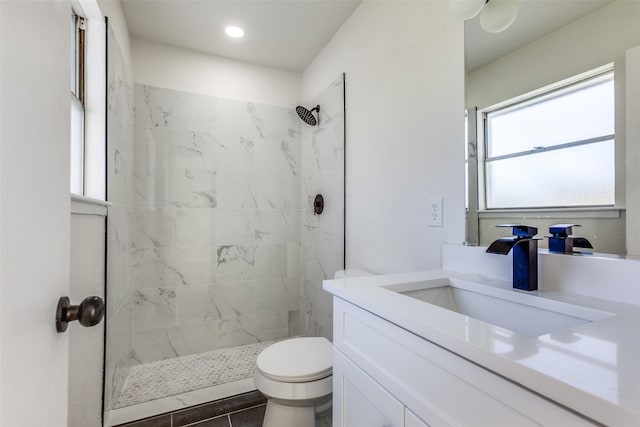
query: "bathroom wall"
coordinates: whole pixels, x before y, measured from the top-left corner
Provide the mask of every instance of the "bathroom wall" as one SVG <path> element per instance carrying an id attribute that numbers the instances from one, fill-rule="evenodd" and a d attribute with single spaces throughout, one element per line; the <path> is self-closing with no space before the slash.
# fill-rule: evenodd
<path id="1" fill-rule="evenodd" d="M 130 275 L 133 287 L 133 348 L 136 362 L 146 362 L 239 345 L 285 337 L 299 333 L 300 279 L 300 122 L 292 109 L 144 85 L 135 84 L 135 206 L 133 220 L 133 249 Z"/>
<path id="2" fill-rule="evenodd" d="M 133 235 L 131 226 L 133 217 L 133 84 L 130 70 L 113 30 L 109 24 L 107 40 L 107 149 L 108 174 L 107 181 L 107 200 L 113 204 L 108 208 L 107 223 L 107 311 L 106 315 L 107 333 L 107 340 L 105 364 L 105 407 L 107 411 L 111 408 L 111 404 L 116 401 L 126 378 L 132 352 L 132 291 L 130 275 L 130 266 L 132 258 Z"/>
<path id="3" fill-rule="evenodd" d="M 452 19 L 447 2 L 362 2 L 323 50 L 303 73 L 302 86 L 302 100 L 307 104 L 341 72 L 346 72 L 346 211 L 347 267 L 363 267 L 380 274 L 440 267 L 442 242 L 462 242 L 464 238 L 464 188 L 463 151 L 464 95 L 463 22 Z M 427 227 L 427 207 L 429 198 L 443 196 L 443 227 Z"/>
<path id="4" fill-rule="evenodd" d="M 246 62 L 238 61 L 132 37 L 132 48 L 134 79 L 136 83 L 206 95 L 278 106 L 293 107 L 299 104 L 301 74 Z"/>
<path id="5" fill-rule="evenodd" d="M 322 280 L 332 279 L 335 272 L 344 268 L 344 146 L 345 114 L 344 107 L 344 77 L 341 75 L 316 97 L 307 103 L 308 109 L 320 105 L 318 125 L 313 127 L 302 124 L 302 245 L 302 316 L 303 335 L 332 337 L 332 296 L 322 289 Z M 314 213 L 313 204 L 316 194 L 322 194 L 325 202 L 324 211 L 319 216 Z"/>
<path id="6" fill-rule="evenodd" d="M 602 8 L 468 73 L 466 89 L 466 106 L 483 108 L 612 62 L 615 68 L 616 102 L 616 155 L 619 165 L 624 165 L 626 139 L 625 98 L 625 50 L 640 44 L 640 31 L 637 24 L 640 19 L 640 2 L 614 1 Z M 576 222 L 584 226 L 576 230 L 576 234 L 589 238 L 598 252 L 625 254 L 625 223 L 634 217 L 625 216 L 624 211 L 614 217 L 604 218 L 590 216 L 586 213 L 580 213 L 580 218 L 546 218 L 542 215 L 538 217 L 527 214 L 527 222 L 539 227 L 540 232 L 546 231 L 551 224 Z M 485 245 L 504 234 L 494 226 L 501 223 L 520 222 L 523 217 L 480 218 L 480 243 Z M 625 206 L 625 180 L 625 168 L 617 168 L 616 181 L 621 184 L 616 187 L 616 199 L 620 206 Z M 546 247 L 544 240 L 540 246 Z"/>
<path id="7" fill-rule="evenodd" d="M 70 351 L 69 356 L 69 398 L 68 427 L 100 427 L 102 418 L 104 335 L 105 321 L 89 329 L 76 324 L 70 324 L 68 330 Z M 70 288 L 69 297 L 72 303 L 79 304 L 86 296 L 95 295 L 104 298 L 105 282 L 105 232 L 106 220 L 104 216 L 95 215 L 71 214 Z"/>

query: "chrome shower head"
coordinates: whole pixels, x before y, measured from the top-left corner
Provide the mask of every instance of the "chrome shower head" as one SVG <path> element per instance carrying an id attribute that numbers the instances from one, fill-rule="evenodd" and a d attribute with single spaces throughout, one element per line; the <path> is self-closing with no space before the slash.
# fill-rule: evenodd
<path id="1" fill-rule="evenodd" d="M 315 112 L 319 113 L 320 107 L 318 104 L 316 107 L 310 110 L 306 109 L 305 107 L 299 106 L 296 107 L 296 112 L 301 119 L 310 126 L 314 126 L 318 124 L 318 121 L 312 113 Z"/>

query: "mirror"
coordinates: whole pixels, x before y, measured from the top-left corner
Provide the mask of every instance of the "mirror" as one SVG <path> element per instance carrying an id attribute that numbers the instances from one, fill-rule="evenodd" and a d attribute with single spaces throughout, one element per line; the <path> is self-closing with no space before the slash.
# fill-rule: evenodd
<path id="1" fill-rule="evenodd" d="M 640 220 L 627 217 L 625 211 L 625 159 L 626 155 L 625 136 L 626 131 L 625 108 L 625 52 L 640 44 L 640 2 L 591 0 L 579 1 L 519 1 L 519 13 L 513 25 L 501 33 L 491 34 L 482 30 L 478 16 L 465 22 L 466 107 L 481 110 L 493 106 L 613 62 L 615 78 L 615 205 L 603 208 L 589 208 L 493 210 L 483 208 L 483 192 L 468 191 L 467 236 L 469 244 L 487 245 L 496 238 L 504 236 L 504 231 L 494 226 L 506 223 L 522 223 L 538 227 L 538 236 L 547 236 L 549 225 L 561 223 L 582 224 L 581 228 L 574 229 L 574 234 L 589 239 L 598 253 L 626 254 L 626 222 Z M 483 187 L 482 158 L 475 159 L 476 148 L 482 149 L 482 135 L 476 137 L 474 130 L 477 117 L 471 112 L 467 125 L 472 136 L 468 142 L 468 188 Z M 569 158 L 566 165 L 578 169 L 580 158 Z M 547 238 L 539 242 L 541 248 L 547 248 Z"/>

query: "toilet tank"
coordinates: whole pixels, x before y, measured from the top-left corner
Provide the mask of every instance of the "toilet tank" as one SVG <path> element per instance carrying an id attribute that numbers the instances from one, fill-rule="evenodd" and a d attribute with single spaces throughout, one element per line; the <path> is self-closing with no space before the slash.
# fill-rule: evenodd
<path id="1" fill-rule="evenodd" d="M 344 270 L 340 270 L 336 271 L 334 275 L 334 279 L 357 277 L 370 276 L 374 274 L 370 272 L 362 269 L 346 269 Z"/>

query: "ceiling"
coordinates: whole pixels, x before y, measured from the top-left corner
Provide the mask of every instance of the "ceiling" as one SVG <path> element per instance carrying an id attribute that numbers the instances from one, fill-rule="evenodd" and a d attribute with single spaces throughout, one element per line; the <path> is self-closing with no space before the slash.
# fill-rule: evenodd
<path id="1" fill-rule="evenodd" d="M 297 72 L 303 71 L 322 49 L 362 0 L 121 0 L 130 33 L 136 37 L 220 56 Z M 465 57 L 467 70 L 473 70 L 509 52 L 591 12 L 607 4 L 613 0 L 519 0 L 519 15 L 511 27 L 499 34 L 490 34 L 482 29 L 478 17 L 465 22 Z M 232 39 L 223 32 L 227 25 L 236 25 L 245 29 L 245 37 L 241 39 Z"/>
<path id="2" fill-rule="evenodd" d="M 260 0 L 121 0 L 130 34 L 136 37 L 220 56 L 269 66 L 297 72 L 303 71 L 328 42 L 339 28 L 359 4 L 361 0 L 286 0 L 282 1 Z M 246 31 L 243 39 L 232 39 L 223 32 L 227 25 L 238 25 Z"/>
<path id="3" fill-rule="evenodd" d="M 471 71 L 513 50 L 598 9 L 611 2 L 611 0 L 520 0 L 518 16 L 512 25 L 502 33 L 494 34 L 488 33 L 481 28 L 479 16 L 465 22 L 465 52 L 466 70 Z"/>

